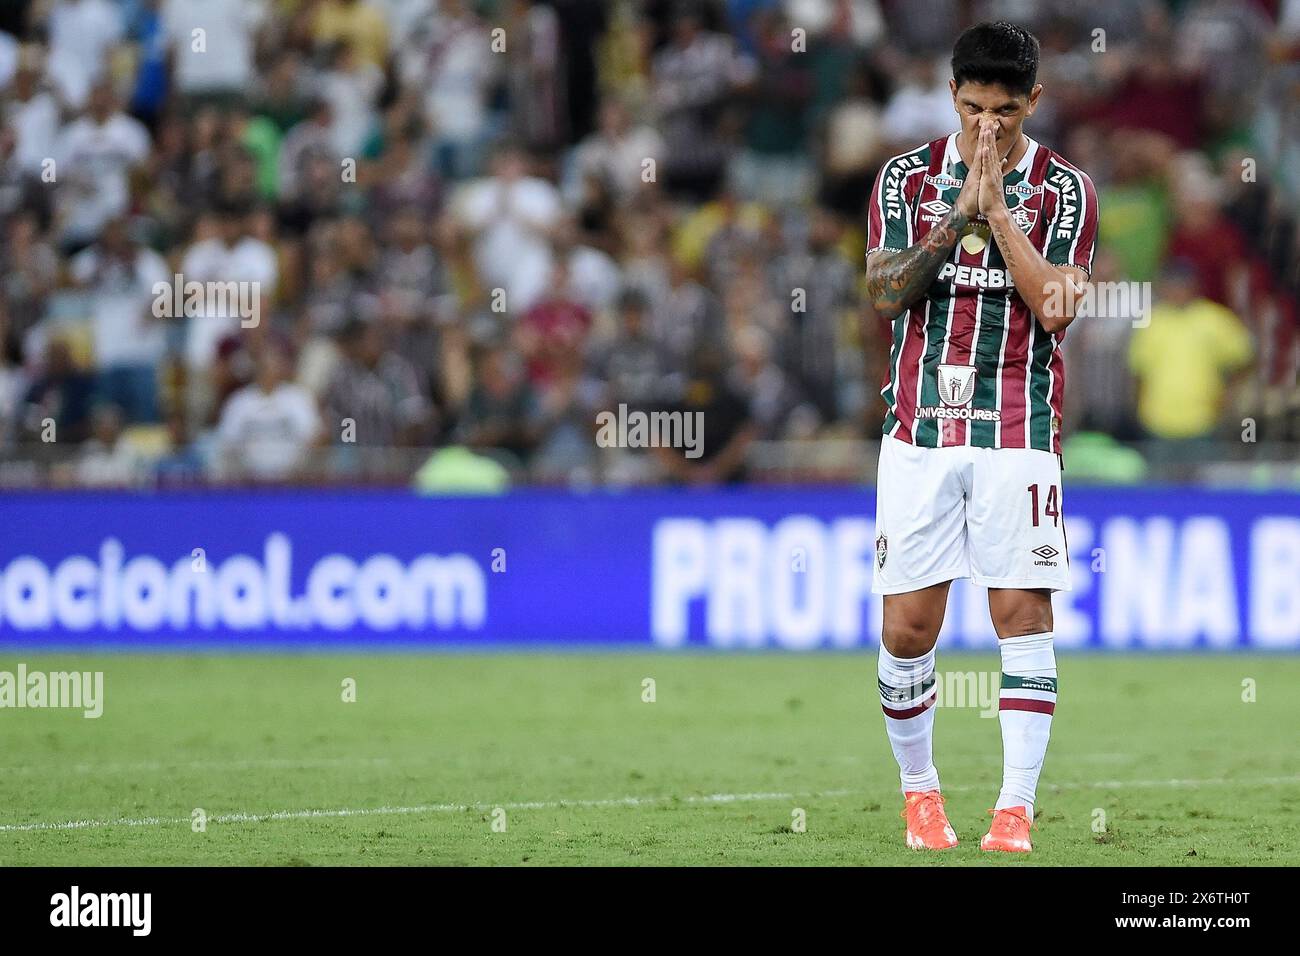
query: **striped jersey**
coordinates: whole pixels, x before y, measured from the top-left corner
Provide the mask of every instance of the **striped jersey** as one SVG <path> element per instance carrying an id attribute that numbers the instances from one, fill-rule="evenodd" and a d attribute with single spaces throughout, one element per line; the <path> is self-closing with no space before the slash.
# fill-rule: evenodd
<path id="1" fill-rule="evenodd" d="M 881 393 L 888 407 L 883 433 L 925 448 L 958 445 L 1036 449 L 1059 453 L 1064 371 L 1060 333 L 1047 333 L 1014 288 L 1012 277 L 984 222 L 982 232 L 958 242 L 924 297 L 894 320 L 889 367 Z M 1016 167 L 1004 176 L 1005 200 L 1014 220 L 1049 263 L 1091 270 L 1097 229 L 1097 201 L 1090 178 L 1053 151 L 1028 138 L 1028 147 Z M 888 160 L 877 176 L 870 205 L 867 251 L 904 250 L 920 240 L 954 205 L 968 170 L 958 153 L 956 132 Z"/>

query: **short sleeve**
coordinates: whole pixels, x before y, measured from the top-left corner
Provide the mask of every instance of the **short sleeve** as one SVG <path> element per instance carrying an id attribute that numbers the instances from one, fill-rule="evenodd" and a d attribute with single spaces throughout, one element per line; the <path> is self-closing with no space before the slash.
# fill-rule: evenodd
<path id="1" fill-rule="evenodd" d="M 1214 338 L 1218 360 L 1223 368 L 1234 371 L 1249 365 L 1254 353 L 1254 344 L 1250 333 L 1233 311 L 1217 305 L 1214 310 L 1215 322 L 1215 331 Z"/>
<path id="2" fill-rule="evenodd" d="M 907 174 L 922 166 L 922 160 L 915 154 L 906 154 L 892 158 L 884 164 L 877 176 L 872 192 L 869 210 L 867 253 L 883 250 L 900 251 L 911 246 L 915 240 L 910 206 L 906 194 Z"/>
<path id="3" fill-rule="evenodd" d="M 1057 199 L 1052 219 L 1048 226 L 1045 257 L 1049 264 L 1075 266 L 1091 274 L 1098 229 L 1098 205 L 1095 190 L 1090 177 L 1075 167 L 1052 162 L 1047 181 L 1048 186 L 1055 193 Z"/>

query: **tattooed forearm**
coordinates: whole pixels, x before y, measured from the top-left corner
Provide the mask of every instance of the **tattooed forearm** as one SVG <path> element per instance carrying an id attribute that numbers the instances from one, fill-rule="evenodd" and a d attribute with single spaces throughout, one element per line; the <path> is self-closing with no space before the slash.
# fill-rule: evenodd
<path id="1" fill-rule="evenodd" d="M 873 257 L 868 266 L 867 294 L 876 311 L 884 317 L 892 319 L 901 313 L 924 294 L 939 272 L 969 221 L 967 216 L 953 208 L 920 240 L 907 249 L 897 252 L 882 252 Z"/>
<path id="2" fill-rule="evenodd" d="M 999 250 L 1008 269 L 1013 270 L 1017 268 L 1018 262 L 1008 228 L 1008 220 L 1002 217 L 993 217 L 989 219 L 990 227 Z"/>

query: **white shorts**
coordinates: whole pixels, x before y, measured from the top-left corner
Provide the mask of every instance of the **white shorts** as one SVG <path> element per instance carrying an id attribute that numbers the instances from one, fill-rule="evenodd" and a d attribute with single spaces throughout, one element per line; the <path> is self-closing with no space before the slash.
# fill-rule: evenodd
<path id="1" fill-rule="evenodd" d="M 1058 456 L 1042 450 L 959 446 L 934 448 L 918 447 L 886 435 L 882 440 L 877 487 L 874 593 L 900 594 L 954 579 L 969 577 L 975 585 L 994 588 L 1070 590 L 1070 580 L 1064 524 L 1061 514 L 1061 470 Z"/>

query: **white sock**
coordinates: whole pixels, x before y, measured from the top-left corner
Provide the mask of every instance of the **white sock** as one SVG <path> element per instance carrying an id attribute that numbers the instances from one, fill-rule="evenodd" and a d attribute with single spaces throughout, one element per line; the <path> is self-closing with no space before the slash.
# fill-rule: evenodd
<path id="1" fill-rule="evenodd" d="M 1051 632 L 1000 639 L 1002 670 L 999 712 L 1004 754 L 1003 784 L 994 809 L 1023 805 L 1027 807 L 1032 822 L 1037 784 L 1045 756 L 1057 694 L 1057 673 Z"/>
<path id="2" fill-rule="evenodd" d="M 901 784 L 903 792 L 939 790 L 939 778 L 933 762 L 932 736 L 937 688 L 934 676 L 935 652 L 933 648 L 925 655 L 911 659 L 895 658 L 882 644 L 878 663 L 879 687 L 888 737 L 900 769 Z"/>

